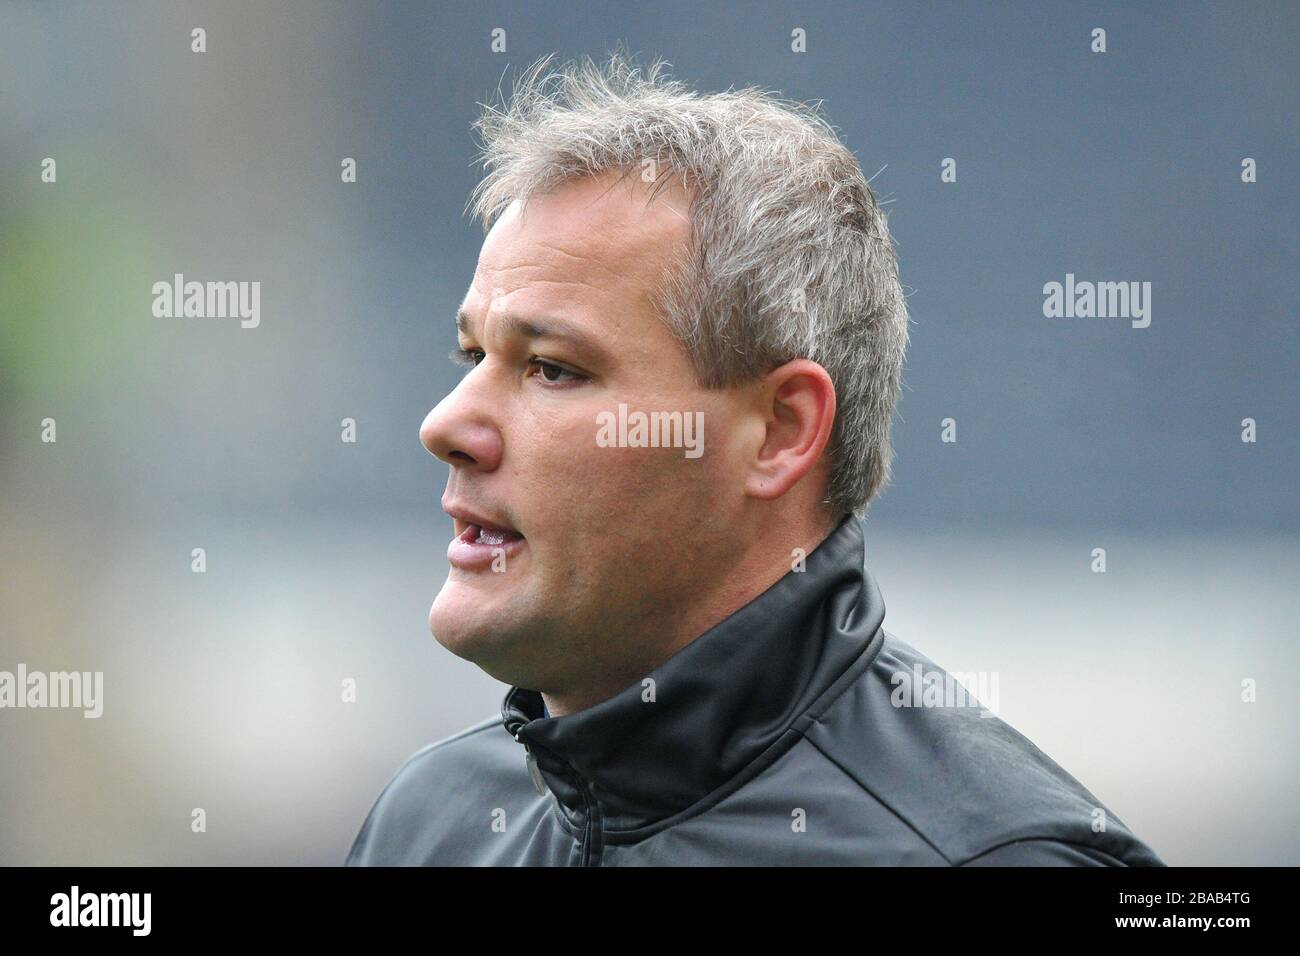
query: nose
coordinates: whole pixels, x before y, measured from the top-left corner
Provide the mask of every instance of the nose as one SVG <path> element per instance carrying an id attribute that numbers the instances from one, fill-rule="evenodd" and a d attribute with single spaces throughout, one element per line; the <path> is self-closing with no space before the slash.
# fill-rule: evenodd
<path id="1" fill-rule="evenodd" d="M 503 451 L 503 439 L 499 429 L 489 413 L 490 405 L 472 384 L 472 371 L 454 390 L 428 413 L 420 428 L 420 441 L 429 452 L 456 468 L 476 471 L 489 472 L 499 467 Z"/>

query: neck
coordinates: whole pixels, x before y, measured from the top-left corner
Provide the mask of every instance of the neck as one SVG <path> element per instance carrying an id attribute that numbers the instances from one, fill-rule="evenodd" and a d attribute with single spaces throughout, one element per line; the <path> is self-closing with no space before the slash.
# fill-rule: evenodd
<path id="1" fill-rule="evenodd" d="M 605 701 L 644 677 L 678 651 L 749 603 L 798 566 L 838 525 L 844 516 L 827 519 L 819 515 L 818 519 L 802 523 L 800 527 L 768 528 L 750 536 L 743 552 L 727 563 L 730 569 L 726 578 L 693 607 L 680 611 L 666 631 L 662 621 L 655 622 L 634 646 L 654 649 L 652 653 L 621 668 L 588 675 L 580 686 L 555 692 L 543 691 L 541 695 L 549 715 L 559 717 L 578 712 Z"/>

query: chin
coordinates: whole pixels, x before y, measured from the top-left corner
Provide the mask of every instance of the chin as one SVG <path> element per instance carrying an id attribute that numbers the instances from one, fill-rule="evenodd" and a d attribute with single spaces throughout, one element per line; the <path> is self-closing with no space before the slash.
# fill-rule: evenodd
<path id="1" fill-rule="evenodd" d="M 475 620 L 476 615 L 469 601 L 464 600 L 464 596 L 456 593 L 459 589 L 448 582 L 434 600 L 429 612 L 428 622 L 430 631 L 439 644 L 458 656 L 473 659 L 473 654 L 465 653 L 491 636 L 483 634 L 483 627 Z"/>
<path id="2" fill-rule="evenodd" d="M 514 587 L 492 591 L 474 586 L 475 579 L 466 581 L 453 572 L 433 602 L 428 617 L 430 631 L 440 645 L 453 654 L 474 664 L 491 677 L 503 683 L 540 688 L 563 658 L 563 641 L 555 642 L 555 621 L 547 616 L 544 605 L 525 589 Z"/>
<path id="3" fill-rule="evenodd" d="M 504 588 L 494 589 L 475 587 L 475 579 L 464 580 L 454 570 L 432 604 L 429 614 L 429 628 L 438 643 L 454 654 L 483 666 L 498 655 L 504 646 L 510 643 L 509 634 L 511 630 L 505 622 L 512 616 L 506 613 L 508 598 Z"/>

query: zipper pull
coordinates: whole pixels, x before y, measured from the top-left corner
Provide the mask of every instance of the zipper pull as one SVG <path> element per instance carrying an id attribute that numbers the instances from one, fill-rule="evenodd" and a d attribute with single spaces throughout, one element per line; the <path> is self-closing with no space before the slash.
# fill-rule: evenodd
<path id="1" fill-rule="evenodd" d="M 546 795 L 547 791 L 544 779 L 541 773 L 535 756 L 528 744 L 521 741 L 518 733 L 515 733 L 515 740 L 523 743 L 526 753 L 526 765 L 531 779 L 539 795 Z"/>

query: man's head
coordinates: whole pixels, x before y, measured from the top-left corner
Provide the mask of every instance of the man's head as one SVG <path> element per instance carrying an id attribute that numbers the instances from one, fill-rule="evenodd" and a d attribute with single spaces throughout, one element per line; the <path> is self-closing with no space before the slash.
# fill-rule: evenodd
<path id="1" fill-rule="evenodd" d="M 457 321 L 468 374 L 421 426 L 422 443 L 452 466 L 443 506 L 457 521 L 449 578 L 431 608 L 430 626 L 441 643 L 504 681 L 591 703 L 635 680 L 704 630 L 757 595 L 788 569 L 793 548 L 812 549 L 844 514 L 861 513 L 889 474 L 889 432 L 906 340 L 906 313 L 884 219 L 856 162 L 812 110 L 750 90 L 701 97 L 664 78 L 658 63 L 644 76 L 616 55 L 603 70 L 588 62 L 545 75 L 545 60 L 525 74 L 509 103 L 479 120 L 488 174 L 470 201 L 488 233 Z"/>

